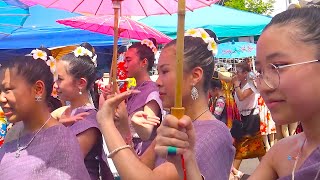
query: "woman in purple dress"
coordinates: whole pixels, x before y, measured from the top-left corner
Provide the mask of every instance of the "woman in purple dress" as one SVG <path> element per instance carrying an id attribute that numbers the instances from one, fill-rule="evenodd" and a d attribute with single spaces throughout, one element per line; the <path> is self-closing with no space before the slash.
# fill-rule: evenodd
<path id="1" fill-rule="evenodd" d="M 155 118 L 159 120 L 161 116 L 162 103 L 159 96 L 159 92 L 158 87 L 156 83 L 152 81 L 149 75 L 152 68 L 154 64 L 156 50 L 157 52 L 156 42 L 154 38 L 150 38 L 135 43 L 130 46 L 125 54 L 125 63 L 124 67 L 127 72 L 127 76 L 130 78 L 135 78 L 137 86 L 133 89 L 141 91 L 141 93 L 137 94 L 133 94 L 128 97 L 127 104 L 127 109 L 130 128 L 131 133 L 123 136 L 128 137 L 133 137 L 134 148 L 139 156 L 145 151 L 155 137 L 158 124 L 144 123 L 143 122 L 148 119 L 153 119 Z M 112 93 L 110 92 L 110 85 L 108 89 L 108 94 Z M 134 116 L 136 118 L 131 118 Z"/>
<path id="2" fill-rule="evenodd" d="M 57 64 L 57 69 L 58 79 L 55 84 L 59 98 L 64 101 L 69 101 L 70 105 L 61 108 L 52 113 L 60 112 L 60 114 L 56 115 L 60 122 L 67 126 L 76 136 L 80 145 L 82 152 L 82 157 L 84 157 L 84 161 L 92 180 L 97 180 L 100 176 L 100 171 L 107 174 L 101 174 L 103 179 L 112 179 L 112 174 L 103 158 L 102 138 L 97 124 L 96 117 L 97 110 L 93 104 L 91 98 L 93 94 L 91 90 L 96 79 L 96 69 L 95 54 L 92 50 L 91 44 L 89 47 L 81 46 L 77 47 L 74 51 L 62 57 L 60 61 Z"/>
<path id="3" fill-rule="evenodd" d="M 185 154 L 185 159 L 187 172 L 198 172 L 197 178 L 201 178 L 200 173 L 207 179 L 211 180 L 216 179 L 228 179 L 235 151 L 232 142 L 232 137 L 227 127 L 221 122 L 215 119 L 209 110 L 207 105 L 208 99 L 207 92 L 208 92 L 210 80 L 213 74 L 214 63 L 213 58 L 216 48 L 216 41 L 213 37 L 213 32 L 200 29 L 194 29 L 187 32 L 184 38 L 185 43 L 184 56 L 184 79 L 182 97 L 183 105 L 186 109 L 185 113 L 189 122 L 193 124 L 196 136 L 190 137 L 190 142 L 180 144 L 178 140 L 169 140 L 172 146 L 179 146 L 188 145 L 189 147 Z M 121 179 L 139 180 L 144 179 L 151 179 L 176 180 L 181 179 L 181 163 L 180 156 L 173 156 L 166 161 L 155 154 L 155 145 L 157 141 L 156 149 L 162 157 L 167 156 L 167 148 L 164 149 L 165 153 L 159 152 L 161 148 L 167 146 L 161 139 L 169 139 L 164 136 L 171 136 L 173 139 L 176 134 L 182 134 L 167 126 L 172 122 L 176 124 L 178 120 L 169 115 L 164 118 L 164 121 L 157 131 L 156 141 L 154 141 L 139 159 L 122 138 L 121 134 L 116 127 L 114 121 L 114 110 L 121 101 L 132 94 L 140 93 L 137 91 L 129 91 L 107 100 L 97 115 L 97 118 L 108 147 L 111 152 L 109 157 L 113 158 L 113 161 L 120 175 Z M 165 108 L 171 108 L 174 104 L 174 100 L 176 77 L 176 39 L 165 46 L 160 56 L 158 67 L 159 77 L 157 81 L 159 88 L 162 101 Z M 126 120 L 121 120 L 122 126 L 125 126 Z M 194 176 L 188 176 L 190 179 L 195 180 Z M 121 104 L 117 112 L 121 112 Z M 185 138 L 188 136 L 181 135 Z"/>
<path id="4" fill-rule="evenodd" d="M 53 85 L 53 77 L 50 71 L 54 72 L 54 67 L 55 61 L 45 50 L 37 49 L 29 56 L 21 56 L 15 57 L 2 64 L 0 74 L 0 86 L 1 94 L 0 98 L 1 106 L 9 122 L 14 123 L 21 122 L 22 126 L 18 132 L 18 137 L 7 140 L 0 150 L 0 169 L 1 179 L 59 179 L 89 180 L 89 175 L 84 164 L 79 145 L 75 137 L 70 130 L 66 128 L 50 115 L 48 104 L 48 98 L 51 94 Z"/>
<path id="5" fill-rule="evenodd" d="M 269 180 L 277 179 L 286 180 L 320 180 L 320 117 L 319 113 L 320 101 L 320 78 L 319 74 L 320 68 L 320 7 L 305 7 L 304 8 L 292 9 L 285 11 L 275 16 L 267 26 L 260 37 L 257 46 L 257 60 L 256 65 L 257 69 L 260 74 L 257 78 L 257 86 L 262 96 L 271 112 L 273 118 L 278 125 L 288 124 L 300 121 L 304 130 L 302 133 L 285 138 L 276 143 L 267 153 L 258 167 L 252 175 L 250 179 Z"/>

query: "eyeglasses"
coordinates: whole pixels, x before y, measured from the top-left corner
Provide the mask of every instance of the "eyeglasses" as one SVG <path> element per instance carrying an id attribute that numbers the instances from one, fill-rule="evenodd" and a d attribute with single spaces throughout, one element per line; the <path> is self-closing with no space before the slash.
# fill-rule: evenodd
<path id="1" fill-rule="evenodd" d="M 266 67 L 263 69 L 261 71 L 256 77 L 260 82 L 258 83 L 262 83 L 261 82 L 260 80 L 262 79 L 268 87 L 272 89 L 276 89 L 279 87 L 280 83 L 280 76 L 279 69 L 281 69 L 294 66 L 306 64 L 317 62 L 320 62 L 320 60 L 312 60 L 308 61 L 285 65 L 275 65 L 271 63 Z"/>

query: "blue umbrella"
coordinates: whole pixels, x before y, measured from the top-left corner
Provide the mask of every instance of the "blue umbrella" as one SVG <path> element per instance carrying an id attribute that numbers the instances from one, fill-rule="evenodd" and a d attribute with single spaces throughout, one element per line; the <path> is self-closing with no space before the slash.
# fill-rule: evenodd
<path id="1" fill-rule="evenodd" d="M 222 43 L 218 45 L 218 54 L 214 57 L 219 58 L 231 58 L 229 59 L 236 58 L 243 58 L 247 57 L 256 56 L 256 44 L 247 42 L 229 42 L 225 43 Z"/>
<path id="2" fill-rule="evenodd" d="M 18 1 L 16 0 L 0 0 L 0 39 L 9 35 L 15 31 L 23 26 L 23 24 L 29 15 L 29 11 L 27 7 Z"/>

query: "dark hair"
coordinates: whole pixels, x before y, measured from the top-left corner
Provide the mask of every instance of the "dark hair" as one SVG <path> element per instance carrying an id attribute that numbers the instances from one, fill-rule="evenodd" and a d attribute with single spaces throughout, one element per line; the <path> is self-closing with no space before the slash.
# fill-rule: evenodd
<path id="1" fill-rule="evenodd" d="M 217 44 L 219 44 L 219 41 L 217 35 L 215 34 L 216 33 L 208 29 L 205 29 L 207 33 L 208 33 L 210 37 L 214 39 Z"/>
<path id="2" fill-rule="evenodd" d="M 32 85 L 38 81 L 39 80 L 43 81 L 43 82 L 45 86 L 45 99 L 48 105 L 50 95 L 52 94 L 51 93 L 53 88 L 54 79 L 53 81 L 53 76 L 51 72 L 49 67 L 44 60 L 36 60 L 31 56 L 20 56 L 22 55 L 18 56 L 11 57 L 6 61 L 4 61 L 1 65 L 1 70 L 10 69 L 16 69 L 16 75 L 20 76 L 24 78 L 28 84 Z"/>
<path id="3" fill-rule="evenodd" d="M 131 49 L 133 48 L 137 50 L 137 55 L 138 55 L 140 60 L 147 59 L 148 63 L 147 71 L 151 71 L 154 64 L 155 59 L 155 55 L 151 48 L 144 44 L 139 43 L 141 42 L 137 42 L 133 44 L 128 48 Z M 157 46 L 157 44 L 155 39 L 153 38 L 147 38 L 151 41 L 152 41 L 155 46 L 156 48 Z"/>
<path id="4" fill-rule="evenodd" d="M 196 67 L 200 67 L 203 69 L 204 75 L 203 73 L 204 83 L 203 88 L 205 92 L 207 92 L 210 86 L 210 81 L 213 75 L 214 63 L 212 51 L 207 50 L 208 44 L 201 38 L 197 37 L 185 36 L 184 39 L 184 65 L 185 63 L 184 69 L 189 71 Z M 167 48 L 176 45 L 176 39 L 168 43 L 164 48 Z M 213 32 L 211 30 L 205 29 L 206 32 L 211 36 Z"/>
<path id="5" fill-rule="evenodd" d="M 92 58 L 86 55 L 76 57 L 73 52 L 70 53 L 65 55 L 60 59 L 63 61 L 68 62 L 67 71 L 68 73 L 76 79 L 84 78 L 88 81 L 87 82 L 86 90 L 89 90 L 91 95 L 93 99 L 94 104 L 97 105 L 97 99 L 96 92 L 92 89 L 94 89 L 95 82 L 97 78 L 97 73 L 96 69 L 95 64 L 92 60 Z M 83 48 L 85 48 L 92 52 L 93 48 L 90 44 L 89 44 L 92 48 L 92 49 L 85 47 Z M 92 56 L 95 56 L 94 52 Z"/>
<path id="6" fill-rule="evenodd" d="M 79 45 L 79 46 L 83 47 L 87 49 L 93 53 L 93 57 L 95 55 L 95 51 L 94 47 L 90 44 L 86 42 L 83 43 Z"/>
<path id="7" fill-rule="evenodd" d="M 221 81 L 218 76 L 218 72 L 216 71 L 215 71 L 210 82 L 210 89 L 219 88 L 217 89 L 222 89 L 222 85 Z"/>
<path id="8" fill-rule="evenodd" d="M 96 76 L 96 70 L 95 65 L 92 61 L 92 59 L 88 56 L 82 56 L 76 57 L 72 51 L 71 53 L 64 55 L 61 59 L 61 60 L 69 63 L 68 67 L 67 68 L 67 72 L 75 78 L 77 79 L 84 78 L 87 80 L 87 85 L 86 89 L 89 90 L 92 86 L 95 80 Z"/>
<path id="9" fill-rule="evenodd" d="M 60 100 L 56 98 L 52 97 L 54 96 L 49 96 L 47 102 L 48 100 L 48 106 L 51 112 L 63 106 L 62 105 L 62 104 Z"/>
<path id="10" fill-rule="evenodd" d="M 295 27 L 290 30 L 294 29 L 297 32 L 295 38 L 298 38 L 299 41 L 313 44 L 319 48 L 318 51 L 318 56 L 320 57 L 320 23 L 320 7 L 311 6 L 310 7 L 296 8 L 287 10 L 273 17 L 270 23 L 265 27 L 264 31 L 265 31 L 270 27 L 274 25 L 283 26 L 293 26 Z"/>
<path id="11" fill-rule="evenodd" d="M 243 72 L 250 72 L 251 70 L 250 65 L 246 62 L 242 61 L 244 62 L 239 62 L 241 63 L 236 64 L 236 68 L 240 68 L 242 71 Z"/>

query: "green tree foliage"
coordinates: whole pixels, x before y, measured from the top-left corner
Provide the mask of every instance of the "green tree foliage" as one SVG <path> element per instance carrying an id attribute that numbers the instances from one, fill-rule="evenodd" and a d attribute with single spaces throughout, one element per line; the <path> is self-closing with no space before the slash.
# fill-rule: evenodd
<path id="1" fill-rule="evenodd" d="M 269 15 L 273 10 L 273 5 L 275 1 L 276 0 L 269 0 L 266 2 L 262 0 L 229 0 L 224 3 L 225 6 L 230 7 L 236 9 L 247 11 L 259 14 L 264 14 Z"/>

